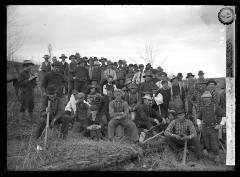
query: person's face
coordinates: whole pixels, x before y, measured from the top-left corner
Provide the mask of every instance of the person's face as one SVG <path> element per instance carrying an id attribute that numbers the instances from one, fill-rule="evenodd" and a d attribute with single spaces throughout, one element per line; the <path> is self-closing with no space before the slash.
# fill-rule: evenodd
<path id="1" fill-rule="evenodd" d="M 91 111 L 92 117 L 95 121 L 96 117 L 97 111 Z"/>
<path id="2" fill-rule="evenodd" d="M 165 75 L 161 75 L 160 78 L 162 80 L 166 80 L 166 76 Z"/>
<path id="3" fill-rule="evenodd" d="M 26 65 L 25 67 L 24 65 L 24 70 L 31 71 L 33 66 L 31 65 Z"/>
<path id="4" fill-rule="evenodd" d="M 151 104 L 151 100 L 147 99 L 144 99 L 144 103 L 147 105 L 150 105 Z"/>
<path id="5" fill-rule="evenodd" d="M 61 58 L 62 62 L 65 62 L 65 58 Z"/>
<path id="6" fill-rule="evenodd" d="M 205 76 L 201 74 L 197 76 L 199 76 L 199 78 L 203 78 Z"/>
<path id="7" fill-rule="evenodd" d="M 52 61 L 55 62 L 58 60 L 56 58 L 52 58 Z"/>
<path id="8" fill-rule="evenodd" d="M 178 79 L 174 79 L 172 83 L 174 86 L 177 86 L 179 82 L 178 83 Z"/>
<path id="9" fill-rule="evenodd" d="M 79 65 L 81 66 L 79 67 L 84 67 L 85 65 L 84 61 L 83 63 L 82 61 Z"/>
<path id="10" fill-rule="evenodd" d="M 189 76 L 188 79 L 189 80 L 193 80 L 193 76 Z"/>
<path id="11" fill-rule="evenodd" d="M 210 83 L 208 86 L 208 87 L 210 90 L 214 90 L 215 88 L 215 84 L 214 83 Z"/>
<path id="12" fill-rule="evenodd" d="M 129 70 L 133 70 L 133 67 L 129 67 Z"/>
<path id="13" fill-rule="evenodd" d="M 146 76 L 145 79 L 146 81 L 150 81 L 151 79 L 151 77 L 150 76 Z"/>
<path id="14" fill-rule="evenodd" d="M 121 80 L 118 82 L 122 85 L 125 83 L 123 82 L 125 81 Z"/>
<path id="15" fill-rule="evenodd" d="M 96 88 L 91 88 L 90 91 L 91 93 L 95 93 L 96 92 Z"/>
<path id="16" fill-rule="evenodd" d="M 108 65 L 107 68 L 110 69 L 112 68 L 112 65 Z"/>
<path id="17" fill-rule="evenodd" d="M 56 97 L 56 93 L 54 94 L 49 94 L 48 97 L 51 101 L 52 100 Z"/>
<path id="18" fill-rule="evenodd" d="M 179 81 L 182 81 L 182 78 L 184 77 L 179 77 Z"/>
<path id="19" fill-rule="evenodd" d="M 97 85 L 97 81 L 93 80 L 95 81 L 91 81 L 92 86 L 93 85 Z"/>
<path id="20" fill-rule="evenodd" d="M 94 68 L 99 68 L 99 65 L 94 65 Z"/>
<path id="21" fill-rule="evenodd" d="M 177 118 L 181 121 L 183 121 L 185 118 L 185 114 L 183 113 L 179 114 L 178 113 Z"/>
<path id="22" fill-rule="evenodd" d="M 198 89 L 201 90 L 205 90 L 206 89 L 206 85 L 204 84 L 198 84 Z"/>
<path id="23" fill-rule="evenodd" d="M 122 98 L 122 94 L 120 92 L 116 92 L 115 94 L 115 98 L 118 100 L 120 100 Z"/>
<path id="24" fill-rule="evenodd" d="M 54 66 L 53 69 L 54 72 L 56 72 L 60 71 L 59 67 Z"/>
<path id="25" fill-rule="evenodd" d="M 140 67 L 140 69 L 139 67 L 140 71 L 143 71 L 144 67 Z"/>
<path id="26" fill-rule="evenodd" d="M 108 83 L 112 83 L 113 82 L 113 78 L 109 77 L 111 78 L 108 78 Z"/>
<path id="27" fill-rule="evenodd" d="M 113 68 L 116 69 L 117 69 L 117 65 L 114 65 Z"/>
<path id="28" fill-rule="evenodd" d="M 204 97 L 203 100 L 203 104 L 205 105 L 209 105 L 211 102 L 211 97 Z"/>
<path id="29" fill-rule="evenodd" d="M 167 89 L 168 87 L 168 83 L 165 83 L 162 85 L 164 89 Z"/>
<path id="30" fill-rule="evenodd" d="M 93 65 L 93 60 L 89 60 L 89 65 Z"/>

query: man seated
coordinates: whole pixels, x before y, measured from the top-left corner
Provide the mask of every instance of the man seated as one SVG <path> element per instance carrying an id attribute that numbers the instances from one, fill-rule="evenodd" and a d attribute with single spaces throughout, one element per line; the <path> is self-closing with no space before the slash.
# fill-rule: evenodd
<path id="1" fill-rule="evenodd" d="M 164 125 L 166 123 L 165 119 L 161 117 L 161 115 L 151 107 L 152 98 L 151 98 L 149 94 L 146 94 L 143 98 L 143 104 L 140 104 L 137 108 L 136 117 L 135 122 L 138 128 L 143 127 L 149 129 L 153 126 L 154 122 L 157 124 L 160 124 L 161 121 Z"/>
<path id="2" fill-rule="evenodd" d="M 195 128 L 192 122 L 189 120 L 185 118 L 185 112 L 182 108 L 182 110 L 180 110 L 176 113 L 177 119 L 174 120 L 170 122 L 170 123 L 165 131 L 166 140 L 170 147 L 180 155 L 179 152 L 178 146 L 180 146 L 184 147 L 185 141 L 186 139 L 187 141 L 187 145 L 194 145 L 194 150 L 197 158 L 199 161 L 201 152 L 200 149 L 200 143 L 197 137 L 197 133 Z"/>
<path id="3" fill-rule="evenodd" d="M 129 117 L 129 107 L 126 101 L 125 102 L 122 98 L 123 93 L 120 89 L 116 89 L 114 92 L 115 99 L 110 102 L 109 105 L 109 111 L 110 119 L 111 119 L 108 124 L 108 136 L 110 140 L 113 140 L 114 136 L 115 130 L 118 125 L 122 125 L 123 127 L 128 129 L 130 134 L 130 141 L 135 143 L 136 142 L 139 140 L 139 137 L 136 125 L 135 124 Z"/>

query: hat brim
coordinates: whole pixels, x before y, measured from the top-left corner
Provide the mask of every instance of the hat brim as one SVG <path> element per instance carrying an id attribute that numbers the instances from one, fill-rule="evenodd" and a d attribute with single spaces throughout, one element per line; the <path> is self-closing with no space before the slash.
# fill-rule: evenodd
<path id="1" fill-rule="evenodd" d="M 195 77 L 195 75 L 189 75 L 185 77 L 187 78 L 191 77 L 189 76 Z"/>
<path id="2" fill-rule="evenodd" d="M 144 75 L 143 78 L 148 77 L 152 77 L 152 75 Z"/>

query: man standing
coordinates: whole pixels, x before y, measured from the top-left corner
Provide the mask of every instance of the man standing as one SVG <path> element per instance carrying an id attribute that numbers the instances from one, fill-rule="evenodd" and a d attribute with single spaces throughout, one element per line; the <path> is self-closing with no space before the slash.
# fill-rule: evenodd
<path id="1" fill-rule="evenodd" d="M 35 76 L 31 73 L 32 67 L 35 64 L 30 60 L 25 60 L 23 63 L 23 70 L 20 74 L 18 80 L 19 87 L 21 92 L 20 96 L 21 104 L 20 111 L 21 115 L 20 116 L 23 121 L 23 119 L 28 120 L 26 119 L 25 118 L 25 111 L 27 110 L 29 114 L 29 121 L 33 121 L 33 117 L 34 101 L 34 87 L 37 85 L 36 80 L 37 77 Z"/>
<path id="2" fill-rule="evenodd" d="M 201 107 L 197 118 L 200 120 L 202 120 L 202 133 L 204 144 L 204 154 L 208 156 L 208 152 L 211 151 L 214 153 L 215 157 L 214 161 L 218 164 L 220 160 L 219 153 L 218 131 L 219 127 L 220 119 L 219 120 L 216 118 L 221 117 L 225 117 L 226 115 L 226 113 L 217 105 L 212 101 L 212 96 L 210 92 L 209 91 L 205 91 L 201 97 L 202 97 L 203 101 L 203 106 Z"/>
<path id="3" fill-rule="evenodd" d="M 177 75 L 179 83 L 182 88 L 184 88 L 184 83 L 182 79 L 183 79 L 183 77 L 182 73 L 178 73 Z"/>
<path id="4" fill-rule="evenodd" d="M 212 98 L 215 104 L 217 104 L 219 107 L 220 103 L 220 94 L 216 91 L 215 86 L 216 88 L 217 82 L 213 79 L 209 79 L 207 83 L 207 88 L 210 92 L 212 96 Z"/>
<path id="5" fill-rule="evenodd" d="M 118 78 L 125 78 L 126 74 L 124 68 L 123 69 L 123 64 L 122 60 L 119 60 L 118 63 L 118 67 L 116 71 L 117 77 Z"/>
<path id="6" fill-rule="evenodd" d="M 61 62 L 62 67 L 61 65 L 61 72 L 63 75 L 65 80 L 64 89 L 64 94 L 67 93 L 68 93 L 68 87 L 67 76 L 66 71 L 68 67 L 68 63 L 64 61 L 66 60 L 64 59 L 68 58 L 63 54 L 59 57 L 62 61 Z"/>
<path id="7" fill-rule="evenodd" d="M 68 130 L 69 124 L 72 120 L 70 116 L 66 114 L 64 114 L 64 104 L 61 99 L 62 98 L 57 97 L 57 90 L 54 85 L 48 85 L 48 87 L 46 89 L 46 93 L 43 97 L 43 100 L 41 110 L 41 119 L 38 124 L 37 127 L 35 134 L 35 138 L 38 139 L 41 135 L 44 129 L 46 124 L 47 115 L 49 112 L 49 123 L 51 126 L 51 127 L 55 125 L 53 124 L 62 124 L 60 132 L 60 138 L 61 138 L 65 139 L 68 133 Z M 50 101 L 50 107 L 48 107 L 48 101 Z"/>
<path id="8" fill-rule="evenodd" d="M 135 73 L 133 69 L 133 64 L 129 64 L 129 66 L 128 71 L 126 75 L 126 79 L 131 79 L 132 80 Z"/>
<path id="9" fill-rule="evenodd" d="M 88 69 L 89 76 L 90 80 L 92 80 L 93 74 L 94 64 L 93 59 L 91 56 L 88 61 L 89 64 Z"/>
<path id="10" fill-rule="evenodd" d="M 97 85 L 99 88 L 99 86 L 101 79 L 101 72 L 100 63 L 98 61 L 94 61 L 93 66 L 92 75 L 92 79 L 90 80 L 94 80 L 97 81 Z"/>
<path id="11" fill-rule="evenodd" d="M 141 84 L 140 89 L 141 96 L 143 96 L 144 91 L 145 92 L 149 92 L 153 94 L 152 90 L 158 90 L 158 88 L 155 83 L 151 81 L 152 75 L 153 74 L 149 71 L 147 71 L 143 77 L 144 77 L 145 81 L 145 82 Z"/>
<path id="12" fill-rule="evenodd" d="M 144 66 L 145 65 L 141 64 L 139 66 L 139 71 L 138 72 L 134 74 L 132 81 L 133 82 L 137 84 L 140 89 L 140 85 L 142 82 L 143 84 L 145 80 L 143 76 L 146 74 L 143 72 L 144 68 Z"/>
<path id="13" fill-rule="evenodd" d="M 68 67 L 67 68 L 66 72 L 68 76 L 68 100 L 69 100 L 72 93 L 72 91 L 74 88 L 74 81 L 73 77 L 75 77 L 76 71 L 76 65 L 77 67 L 76 59 L 75 55 L 71 55 L 69 58 L 70 61 L 71 59 L 71 61 Z"/>
<path id="14" fill-rule="evenodd" d="M 152 127 L 154 122 L 157 124 L 159 124 L 161 121 L 164 125 L 166 123 L 164 118 L 162 118 L 160 114 L 151 107 L 152 97 L 151 99 L 150 95 L 145 95 L 143 98 L 143 104 L 141 104 L 137 107 L 136 116 L 135 122 L 138 128 L 141 127 L 143 127 L 149 129 Z"/>
<path id="15" fill-rule="evenodd" d="M 43 62 L 42 63 L 39 68 L 40 73 L 39 76 L 40 83 L 42 83 L 43 79 L 47 73 L 49 73 L 51 70 L 51 63 L 48 61 L 50 57 L 48 56 L 50 55 L 45 55 L 42 57 L 46 60 Z M 41 88 L 42 92 L 43 92 L 43 90 L 45 89 Z"/>
<path id="16" fill-rule="evenodd" d="M 118 125 L 122 125 L 125 129 L 125 127 L 129 130 L 130 134 L 130 140 L 135 143 L 138 142 L 139 138 L 138 132 L 137 128 L 135 124 L 129 117 L 129 107 L 127 103 L 127 102 L 122 99 L 123 94 L 121 90 L 118 89 L 114 91 L 114 93 L 115 99 L 109 103 L 109 114 L 111 119 L 108 125 L 108 136 L 110 140 L 113 140 L 114 136 L 115 129 Z"/>
<path id="17" fill-rule="evenodd" d="M 160 82 L 159 80 L 156 84 L 160 90 L 161 87 L 162 89 L 162 81 L 164 80 L 168 82 L 168 86 L 170 89 L 171 85 L 171 82 L 168 80 L 167 73 L 163 72 L 161 73 L 160 74 Z"/>
<path id="18" fill-rule="evenodd" d="M 112 69 L 112 65 L 113 65 L 111 61 L 107 61 L 107 68 L 104 72 L 105 80 L 107 80 L 108 76 L 111 75 L 113 79 L 113 81 L 116 81 L 117 80 L 117 76 L 115 71 Z"/>
<path id="19" fill-rule="evenodd" d="M 193 124 L 190 120 L 186 119 L 185 118 L 185 112 L 183 109 L 176 112 L 177 118 L 171 122 L 170 123 L 165 131 L 166 141 L 172 149 L 173 148 L 176 152 L 180 153 L 179 148 L 178 150 L 177 146 L 184 146 L 184 143 L 187 139 L 187 145 L 194 145 L 195 149 L 195 154 L 198 160 L 200 160 L 201 154 L 200 143 L 197 137 L 197 133 L 195 128 Z"/>
<path id="20" fill-rule="evenodd" d="M 83 59 L 80 59 L 78 62 L 78 64 L 76 70 L 76 74 L 74 78 L 73 76 L 74 82 L 74 89 L 75 89 L 79 92 L 87 93 L 85 92 L 87 92 L 87 88 L 89 80 L 89 75 L 88 71 L 84 66 L 85 64 Z"/>
<path id="21" fill-rule="evenodd" d="M 157 76 L 158 71 L 156 70 L 158 69 L 152 69 L 152 80 L 154 83 L 155 84 L 159 81 L 160 81 Z"/>

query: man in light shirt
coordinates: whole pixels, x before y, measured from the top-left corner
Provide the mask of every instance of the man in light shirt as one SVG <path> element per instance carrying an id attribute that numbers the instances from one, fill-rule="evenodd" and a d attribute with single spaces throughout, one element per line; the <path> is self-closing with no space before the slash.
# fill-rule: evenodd
<path id="1" fill-rule="evenodd" d="M 167 74 L 168 73 L 162 72 L 160 75 L 160 82 L 159 80 L 156 84 L 160 90 L 163 86 L 162 85 L 162 81 L 165 80 L 168 82 L 168 86 L 170 88 L 172 84 L 170 83 L 172 82 L 168 81 Z"/>
<path id="2" fill-rule="evenodd" d="M 144 66 L 145 65 L 141 64 L 139 66 L 139 71 L 133 76 L 132 81 L 138 85 L 139 86 L 142 82 L 143 84 L 145 80 L 143 76 L 145 75 L 144 70 L 143 72 Z"/>

